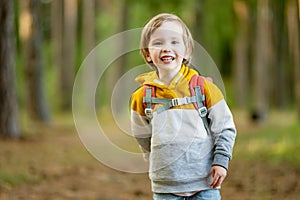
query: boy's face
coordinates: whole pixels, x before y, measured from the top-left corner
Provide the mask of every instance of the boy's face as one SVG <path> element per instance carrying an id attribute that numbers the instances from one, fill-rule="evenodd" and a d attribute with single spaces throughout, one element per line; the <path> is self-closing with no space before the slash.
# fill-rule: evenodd
<path id="1" fill-rule="evenodd" d="M 180 70 L 183 60 L 186 55 L 186 48 L 183 39 L 183 31 L 179 23 L 175 21 L 171 21 L 169 22 L 165 22 L 158 28 L 151 35 L 148 48 L 149 48 L 149 54 L 146 58 L 148 62 L 152 62 L 156 66 L 159 73 L 163 72 L 177 72 Z"/>

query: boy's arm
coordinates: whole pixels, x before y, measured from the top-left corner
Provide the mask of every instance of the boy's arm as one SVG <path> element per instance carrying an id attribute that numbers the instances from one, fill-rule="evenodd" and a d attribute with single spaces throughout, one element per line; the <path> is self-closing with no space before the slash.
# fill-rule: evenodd
<path id="1" fill-rule="evenodd" d="M 232 114 L 220 90 L 213 84 L 209 84 L 208 88 L 208 98 L 210 106 L 208 110 L 208 117 L 210 121 L 210 129 L 212 136 L 214 140 L 214 153 L 213 166 L 221 166 L 227 170 L 228 168 L 229 162 L 232 158 L 232 152 L 235 140 L 236 134 L 236 129 L 234 123 Z"/>
<path id="2" fill-rule="evenodd" d="M 212 135 L 214 139 L 214 156 L 213 165 L 218 165 L 223 167 L 228 170 L 228 166 L 229 162 L 232 158 L 232 153 L 236 135 L 236 129 L 233 121 L 233 117 L 225 101 L 226 100 L 222 100 L 211 109 L 209 113 L 209 117 L 211 117 L 211 121 L 210 128 Z"/>
<path id="3" fill-rule="evenodd" d="M 136 112 L 132 110 L 131 113 L 131 126 L 132 132 L 134 136 L 139 144 L 140 147 L 144 154 L 144 159 L 147 160 L 148 160 L 150 151 L 151 141 L 151 129 L 150 124 L 148 124 L 147 120 L 145 120 L 143 116 L 139 116 Z"/>
<path id="4" fill-rule="evenodd" d="M 144 159 L 148 161 L 151 143 L 151 136 L 152 130 L 151 125 L 147 117 L 145 116 L 144 111 L 142 99 L 143 97 L 143 93 L 141 90 L 137 90 L 132 96 L 131 101 L 131 128 L 133 136 L 134 136 L 139 144 L 140 147 L 144 154 Z"/>

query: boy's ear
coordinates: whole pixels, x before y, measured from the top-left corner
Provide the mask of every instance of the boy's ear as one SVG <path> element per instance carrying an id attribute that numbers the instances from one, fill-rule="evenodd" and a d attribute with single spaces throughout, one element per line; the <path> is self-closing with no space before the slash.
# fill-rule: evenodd
<path id="1" fill-rule="evenodd" d="M 152 60 L 149 54 L 145 56 L 146 60 L 148 63 L 152 62 Z"/>
<path id="2" fill-rule="evenodd" d="M 189 60 L 191 57 L 191 50 L 187 49 L 185 52 L 184 58 L 187 60 Z"/>

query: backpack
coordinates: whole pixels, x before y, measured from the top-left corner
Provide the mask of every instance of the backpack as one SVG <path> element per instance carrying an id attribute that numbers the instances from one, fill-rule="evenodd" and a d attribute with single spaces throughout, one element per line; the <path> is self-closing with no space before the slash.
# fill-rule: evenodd
<path id="1" fill-rule="evenodd" d="M 179 106 L 188 104 L 192 103 L 199 114 L 202 120 L 206 130 L 208 134 L 209 133 L 209 129 L 207 115 L 207 107 L 205 94 L 204 87 L 204 81 L 207 80 L 211 82 L 213 80 L 209 77 L 205 77 L 198 75 L 194 75 L 191 79 L 189 85 L 189 87 L 191 95 L 190 97 L 176 98 L 171 99 L 165 98 L 159 98 L 155 97 L 155 86 L 149 85 L 144 85 L 144 92 L 143 99 L 144 111 L 147 118 L 151 120 L 153 115 L 153 109 L 155 104 L 161 104 L 163 105 L 157 108 L 157 112 L 160 113 L 174 106 Z"/>

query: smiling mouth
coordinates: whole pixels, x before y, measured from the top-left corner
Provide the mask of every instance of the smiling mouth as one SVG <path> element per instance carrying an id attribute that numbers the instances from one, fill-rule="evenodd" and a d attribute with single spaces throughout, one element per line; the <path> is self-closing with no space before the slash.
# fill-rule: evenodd
<path id="1" fill-rule="evenodd" d="M 174 60 L 175 58 L 171 56 L 165 56 L 160 59 L 164 62 L 170 62 Z"/>

